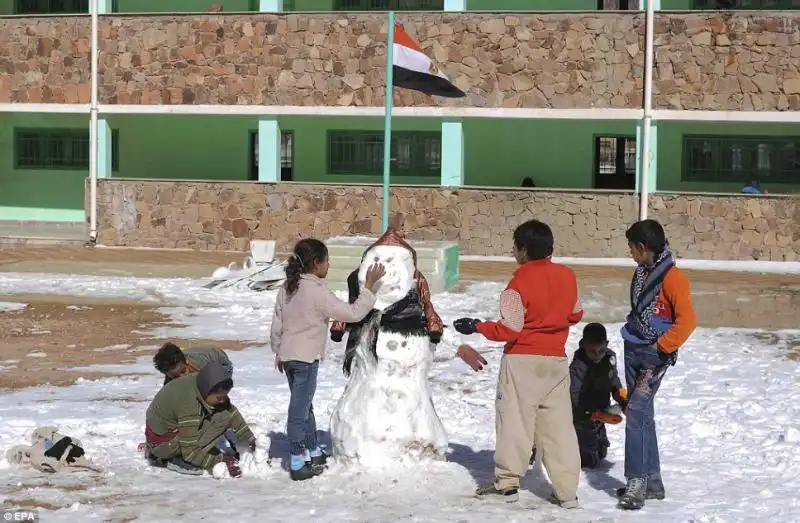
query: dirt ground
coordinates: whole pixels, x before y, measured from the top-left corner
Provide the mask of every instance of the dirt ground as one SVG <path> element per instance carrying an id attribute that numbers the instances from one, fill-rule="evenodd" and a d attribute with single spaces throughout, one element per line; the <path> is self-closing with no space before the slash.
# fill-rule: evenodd
<path id="1" fill-rule="evenodd" d="M 142 356 L 152 354 L 164 341 L 172 341 L 181 346 L 209 345 L 237 351 L 259 340 L 230 340 L 226 341 L 154 339 L 145 334 L 171 320 L 152 307 L 128 301 L 113 301 L 82 297 L 45 295 L 0 295 L 0 301 L 27 303 L 27 307 L 18 311 L 0 313 L 0 388 L 19 388 L 43 384 L 66 385 L 81 377 L 90 379 L 104 377 L 104 373 L 73 370 L 91 365 L 129 363 Z M 243 259 L 243 253 L 137 249 L 118 249 L 71 246 L 70 247 L 0 248 L 0 272 L 51 272 L 116 276 L 195 277 L 208 276 L 216 267 Z M 800 301 L 800 277 L 793 275 L 766 275 L 712 271 L 687 271 L 693 283 L 694 301 L 701 327 L 796 328 Z M 574 266 L 584 297 L 610 303 L 627 303 L 630 268 Z M 481 261 L 461 263 L 461 280 L 508 281 L 515 268 L 514 263 Z M 620 322 L 619 311 L 608 309 L 589 317 L 587 321 Z M 789 348 L 794 357 L 800 355 L 800 340 Z"/>
<path id="2" fill-rule="evenodd" d="M 102 372 L 77 371 L 72 369 L 94 365 L 134 363 L 141 356 L 153 354 L 162 343 L 170 341 L 181 346 L 214 346 L 229 350 L 239 350 L 257 340 L 216 341 L 175 339 L 165 340 L 151 338 L 133 331 L 149 331 L 171 320 L 150 306 L 121 302 L 93 300 L 70 296 L 16 295 L 0 297 L 0 301 L 15 301 L 28 304 L 23 310 L 0 312 L 0 389 L 29 387 L 43 384 L 62 385 L 72 384 L 79 377 L 95 379 L 109 375 Z"/>

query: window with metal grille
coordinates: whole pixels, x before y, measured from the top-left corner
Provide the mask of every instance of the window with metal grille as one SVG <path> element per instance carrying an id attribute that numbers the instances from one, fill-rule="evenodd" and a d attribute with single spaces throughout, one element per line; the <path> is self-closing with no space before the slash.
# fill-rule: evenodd
<path id="1" fill-rule="evenodd" d="M 90 157 L 90 144 L 89 131 L 80 129 L 15 129 L 15 165 L 17 169 L 48 170 L 84 170 L 89 169 Z M 112 130 L 112 170 L 116 173 L 119 169 L 119 135 L 118 130 Z"/>
<path id="2" fill-rule="evenodd" d="M 399 11 L 440 11 L 444 10 L 444 0 L 335 0 L 334 5 L 334 10 L 339 11 L 384 11 L 392 10 Z"/>
<path id="3" fill-rule="evenodd" d="M 293 159 L 293 131 L 285 131 L 281 133 L 281 181 L 292 181 Z M 258 180 L 259 153 L 259 140 L 257 131 L 251 131 L 250 136 L 250 174 L 249 178 L 252 180 Z"/>
<path id="4" fill-rule="evenodd" d="M 685 135 L 683 141 L 683 164 L 682 181 L 720 182 L 737 182 L 744 183 L 755 181 L 778 183 L 800 183 L 800 137 L 719 136 Z"/>
<path id="5" fill-rule="evenodd" d="M 639 6 L 639 0 L 598 0 L 597 5 L 597 10 L 638 10 Z"/>
<path id="6" fill-rule="evenodd" d="M 383 174 L 384 137 L 382 132 L 342 131 L 328 131 L 328 173 L 335 174 L 378 175 Z M 391 153 L 391 174 L 396 175 L 439 176 L 441 168 L 441 134 L 437 132 L 396 132 L 392 134 Z"/>
<path id="7" fill-rule="evenodd" d="M 734 10 L 800 10 L 800 0 L 694 0 L 694 9 L 703 10 L 731 9 Z"/>
<path id="8" fill-rule="evenodd" d="M 595 187 L 602 189 L 631 189 L 635 187 L 636 162 L 636 155 L 637 149 L 635 136 L 595 136 Z"/>
<path id="9" fill-rule="evenodd" d="M 15 0 L 15 14 L 70 14 L 77 13 L 84 14 L 89 12 L 89 0 Z"/>

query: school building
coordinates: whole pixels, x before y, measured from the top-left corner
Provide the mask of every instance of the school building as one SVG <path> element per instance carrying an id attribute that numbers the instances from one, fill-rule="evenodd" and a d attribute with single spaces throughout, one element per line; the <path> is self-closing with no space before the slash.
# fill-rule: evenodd
<path id="1" fill-rule="evenodd" d="M 90 113 L 95 108 L 98 121 L 96 176 L 103 184 L 117 179 L 358 185 L 381 183 L 386 10 L 398 10 L 397 21 L 468 97 L 443 101 L 395 89 L 392 150 L 392 184 L 494 190 L 520 187 L 528 177 L 538 190 L 635 191 L 644 187 L 651 194 L 739 193 L 744 185 L 756 180 L 771 194 L 795 194 L 800 183 L 800 0 L 653 0 L 652 31 L 648 40 L 646 2 L 619 0 L 175 0 L 98 0 L 97 76 L 94 83 L 90 0 L 0 0 L 0 221 L 87 222 L 91 160 Z"/>

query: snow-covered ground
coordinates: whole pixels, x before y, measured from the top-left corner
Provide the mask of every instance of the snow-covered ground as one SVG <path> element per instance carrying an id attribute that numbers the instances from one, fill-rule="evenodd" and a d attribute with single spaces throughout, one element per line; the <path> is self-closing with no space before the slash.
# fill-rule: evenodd
<path id="1" fill-rule="evenodd" d="M 4 393 L 0 409 L 0 449 L 25 443 L 35 426 L 52 424 L 84 441 L 89 456 L 109 471 L 102 475 L 43 475 L 0 462 L 6 480 L 0 487 L 4 508 L 17 505 L 46 507 L 41 520 L 66 523 L 92 518 L 108 521 L 134 520 L 153 522 L 218 518 L 239 521 L 389 522 L 586 521 L 656 521 L 661 522 L 800 521 L 800 445 L 799 362 L 786 359 L 784 353 L 800 331 L 749 331 L 738 329 L 698 329 L 681 354 L 680 362 L 667 374 L 656 404 L 667 501 L 650 501 L 641 512 L 623 513 L 615 508 L 614 489 L 622 484 L 624 426 L 610 426 L 611 447 L 607 467 L 583 473 L 580 491 L 581 510 L 567 512 L 545 503 L 549 485 L 538 463 L 528 476 L 520 505 L 490 505 L 471 498 L 477 482 L 491 479 L 494 438 L 494 391 L 500 356 L 499 347 L 474 336 L 462 337 L 447 328 L 431 374 L 434 403 L 449 434 L 451 449 L 447 463 L 397 464 L 385 470 L 348 470 L 335 466 L 315 480 L 295 484 L 281 467 L 288 449 L 284 437 L 288 389 L 284 378 L 273 369 L 267 338 L 274 294 L 231 289 L 215 291 L 203 289 L 201 280 L 114 278 L 57 275 L 1 274 L 0 293 L 49 293 L 134 299 L 157 304 L 186 328 L 161 328 L 158 336 L 264 340 L 262 344 L 230 355 L 235 367 L 233 399 L 255 430 L 264 449 L 271 445 L 272 464 L 262 463 L 254 475 L 237 480 L 216 481 L 208 477 L 188 477 L 146 467 L 135 450 L 143 435 L 145 409 L 161 383 L 145 353 L 136 365 L 102 367 L 109 372 L 145 372 L 148 376 L 82 381 L 68 388 L 41 387 Z M 501 283 L 474 283 L 462 294 L 439 294 L 433 300 L 446 323 L 465 315 L 484 318 L 495 317 Z M 330 347 L 331 358 L 322 365 L 315 405 L 320 430 L 327 430 L 329 416 L 344 387 L 339 346 Z M 489 366 L 477 374 L 452 356 L 461 340 L 489 350 Z M 624 309 L 623 303 L 605 303 L 588 297 L 587 310 Z M 607 326 L 622 365 L 619 324 Z M 570 352 L 577 346 L 579 327 L 570 336 Z M 0 311 L 14 308 L 2 303 Z"/>

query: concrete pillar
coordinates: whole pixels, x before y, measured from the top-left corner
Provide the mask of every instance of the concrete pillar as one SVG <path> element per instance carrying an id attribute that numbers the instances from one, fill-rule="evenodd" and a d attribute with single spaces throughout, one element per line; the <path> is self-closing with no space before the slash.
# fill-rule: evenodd
<path id="1" fill-rule="evenodd" d="M 113 138 L 111 129 L 106 119 L 98 118 L 98 155 L 97 178 L 111 178 L 113 174 Z"/>
<path id="2" fill-rule="evenodd" d="M 656 12 L 657 11 L 661 10 L 661 0 L 652 0 L 653 4 L 653 8 Z M 647 0 L 639 0 L 639 10 L 644 11 L 646 11 L 647 7 Z"/>
<path id="3" fill-rule="evenodd" d="M 467 11 L 467 0 L 444 0 L 444 11 L 458 11 L 460 12 Z"/>
<path id="4" fill-rule="evenodd" d="M 283 12 L 283 0 L 260 0 L 259 7 L 259 12 Z"/>
<path id="5" fill-rule="evenodd" d="M 647 189 L 650 194 L 656 192 L 657 186 L 658 143 L 657 123 L 652 122 L 650 133 L 650 151 L 647 160 L 649 164 L 648 179 Z M 637 125 L 636 140 L 637 151 L 636 156 L 636 184 L 635 186 L 637 193 L 641 185 L 641 178 L 643 161 L 646 160 L 642 157 L 643 143 L 643 128 L 644 124 L 640 121 Z"/>
<path id="6" fill-rule="evenodd" d="M 113 12 L 112 5 L 114 0 L 98 0 L 98 14 L 108 14 Z M 91 0 L 89 2 L 89 12 L 91 15 L 92 4 Z"/>
<path id="7" fill-rule="evenodd" d="M 441 143 L 442 150 L 441 155 L 441 186 L 462 186 L 464 183 L 464 143 L 463 126 L 461 120 L 446 120 L 442 121 Z"/>
<path id="8" fill-rule="evenodd" d="M 258 128 L 258 181 L 263 182 L 277 182 L 281 180 L 281 132 L 277 118 L 265 118 L 259 121 Z"/>

